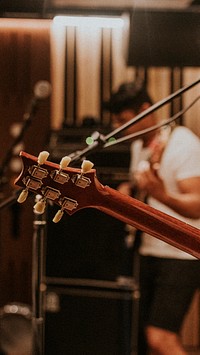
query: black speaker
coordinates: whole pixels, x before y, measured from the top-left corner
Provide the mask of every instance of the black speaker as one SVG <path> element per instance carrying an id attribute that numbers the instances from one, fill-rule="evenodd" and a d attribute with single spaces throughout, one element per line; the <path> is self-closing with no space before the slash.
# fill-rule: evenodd
<path id="1" fill-rule="evenodd" d="M 122 275 L 132 276 L 132 253 L 131 248 L 127 247 L 126 242 L 126 232 L 124 223 L 95 209 L 86 209 L 78 211 L 73 216 L 64 215 L 59 223 L 56 224 L 52 222 L 53 217 L 58 209 L 57 206 L 49 206 L 48 211 L 47 236 L 46 255 L 46 273 L 47 277 L 90 279 L 115 280 Z"/>
<path id="2" fill-rule="evenodd" d="M 133 292 L 129 291 L 116 290 L 85 289 L 80 287 L 76 288 L 70 288 L 66 287 L 61 289 L 57 288 L 53 288 L 48 290 L 46 298 L 45 342 L 45 355 L 51 355 L 55 354 L 64 355 L 131 355 L 131 332 L 134 332 L 131 326 L 131 320 L 134 310 L 132 299 Z"/>

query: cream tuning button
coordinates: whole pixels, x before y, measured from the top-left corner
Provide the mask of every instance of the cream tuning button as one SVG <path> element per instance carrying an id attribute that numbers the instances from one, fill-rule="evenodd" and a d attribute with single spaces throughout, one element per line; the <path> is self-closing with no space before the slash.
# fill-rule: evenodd
<path id="1" fill-rule="evenodd" d="M 17 200 L 18 203 L 22 203 L 25 202 L 26 198 L 27 200 L 28 194 L 28 189 L 24 189 L 20 194 Z"/>
<path id="2" fill-rule="evenodd" d="M 91 170 L 94 165 L 91 161 L 88 160 L 84 160 L 81 166 L 81 174 L 84 174 Z"/>
<path id="3" fill-rule="evenodd" d="M 41 165 L 45 163 L 49 156 L 49 152 L 45 151 L 42 151 L 38 156 L 38 164 Z"/>
<path id="4" fill-rule="evenodd" d="M 67 168 L 67 167 L 71 161 L 71 158 L 68 156 L 66 156 L 62 158 L 60 162 L 60 169 L 64 169 Z"/>
<path id="5" fill-rule="evenodd" d="M 55 215 L 53 219 L 54 224 L 55 223 L 58 223 L 61 219 L 64 213 L 64 211 L 63 210 L 59 210 Z"/>

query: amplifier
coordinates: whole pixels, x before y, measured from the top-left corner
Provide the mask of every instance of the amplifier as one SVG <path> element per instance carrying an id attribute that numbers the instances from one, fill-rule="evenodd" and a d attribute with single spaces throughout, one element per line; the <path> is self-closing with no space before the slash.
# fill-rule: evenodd
<path id="1" fill-rule="evenodd" d="M 45 332 L 45 355 L 59 354 L 60 355 L 78 355 L 82 354 L 87 355 L 129 355 L 134 353 L 130 350 L 138 346 L 132 336 L 137 339 L 137 330 L 132 328 L 132 318 L 137 316 L 134 312 L 133 290 L 122 290 L 115 288 L 85 287 L 81 286 L 52 287 L 48 287 L 46 297 Z"/>
<path id="2" fill-rule="evenodd" d="M 70 216 L 65 213 L 60 222 L 56 224 L 51 221 L 58 209 L 58 206 L 49 206 L 47 210 L 47 220 L 46 265 L 46 275 L 49 277 L 98 279 L 101 280 L 116 280 L 120 275 L 131 276 L 133 271 L 133 251 L 131 246 L 126 242 L 127 234 L 124 223 L 95 209 L 90 208 L 81 210 Z"/>

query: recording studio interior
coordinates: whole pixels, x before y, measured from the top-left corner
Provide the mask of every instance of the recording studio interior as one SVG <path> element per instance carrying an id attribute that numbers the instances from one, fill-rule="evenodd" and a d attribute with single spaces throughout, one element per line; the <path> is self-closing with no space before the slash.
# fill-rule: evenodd
<path id="1" fill-rule="evenodd" d="M 200 355 L 200 259 L 200 156 L 200 100 L 200 0 L 0 0 L 0 220 L 0 355 Z M 140 152 L 136 153 L 136 144 L 145 144 L 145 135 L 154 137 L 149 145 L 152 153 L 136 173 L 136 165 Z M 144 307 L 144 293 L 151 282 L 144 277 L 153 277 L 154 272 L 160 274 L 151 286 L 151 295 Z M 148 92 L 138 109 L 128 101 L 137 100 L 143 90 Z M 157 122 L 143 128 L 143 122 L 148 122 L 149 117 L 154 117 Z M 146 251 L 149 239 L 152 243 L 151 253 Z M 152 158 L 159 152 L 159 161 Z M 166 262 L 168 268 L 164 269 L 162 262 Z"/>

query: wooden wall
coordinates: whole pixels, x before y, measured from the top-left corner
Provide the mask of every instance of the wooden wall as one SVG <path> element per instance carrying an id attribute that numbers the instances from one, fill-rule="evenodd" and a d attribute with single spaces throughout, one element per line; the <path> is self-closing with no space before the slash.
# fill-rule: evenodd
<path id="1" fill-rule="evenodd" d="M 1 45 L 0 60 L 0 166 L 3 167 L 7 154 L 14 140 L 13 133 L 19 125 L 24 123 L 24 115 L 28 110 L 34 94 L 34 87 L 37 82 L 41 80 L 50 80 L 50 46 L 49 21 L 2 19 L 0 21 L 0 41 Z M 0 211 L 0 270 L 1 282 L 0 303 L 1 305 L 12 301 L 31 302 L 31 265 L 33 226 L 33 220 L 32 201 L 28 200 L 26 204 L 22 206 L 16 204 L 6 207 L 6 203 L 14 190 L 13 181 L 18 174 L 21 168 L 19 158 L 14 156 L 19 154 L 17 150 L 10 161 L 11 165 L 7 166 L 3 174 L 7 180 L 4 184 L 1 184 L 1 203 L 3 207 Z M 30 122 L 30 124 L 24 134 L 23 141 L 18 148 L 25 150 L 37 156 L 40 151 L 44 149 L 49 130 L 50 120 L 50 100 L 47 99 L 38 103 L 38 107 Z"/>

